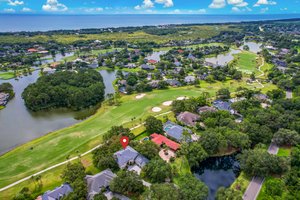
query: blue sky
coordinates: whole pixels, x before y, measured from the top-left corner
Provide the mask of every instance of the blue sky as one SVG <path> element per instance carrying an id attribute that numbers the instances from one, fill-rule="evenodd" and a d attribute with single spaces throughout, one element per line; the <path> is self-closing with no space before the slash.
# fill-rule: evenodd
<path id="1" fill-rule="evenodd" d="M 19 13 L 26 14 L 263 14 L 281 14 L 300 13 L 300 0 L 0 0 L 0 13 L 21 14 Z"/>

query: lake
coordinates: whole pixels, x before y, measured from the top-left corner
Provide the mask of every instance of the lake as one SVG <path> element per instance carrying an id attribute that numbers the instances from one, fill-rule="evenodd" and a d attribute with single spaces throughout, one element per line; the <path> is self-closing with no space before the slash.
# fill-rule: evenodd
<path id="1" fill-rule="evenodd" d="M 228 64 L 228 63 L 234 59 L 234 54 L 237 54 L 241 52 L 240 50 L 230 49 L 230 51 L 228 53 L 224 54 L 220 54 L 215 57 L 205 58 L 205 61 L 211 63 L 216 64 L 214 65 L 219 65 L 223 66 Z"/>
<path id="2" fill-rule="evenodd" d="M 202 165 L 196 169 L 193 169 L 194 174 L 196 177 L 207 185 L 209 189 L 209 195 L 208 200 L 214 200 L 217 190 L 221 187 L 229 187 L 234 181 L 238 176 L 240 171 L 239 164 L 239 163 L 236 159 L 236 155 L 233 155 L 229 156 L 219 157 L 209 158 L 200 164 Z"/>
<path id="3" fill-rule="evenodd" d="M 85 114 L 85 111 L 77 112 L 70 111 L 63 109 L 59 109 L 51 111 L 31 112 L 27 109 L 21 96 L 24 89 L 30 84 L 36 82 L 39 76 L 39 70 L 36 70 L 30 75 L 24 77 L 17 80 L 13 79 L 5 81 L 0 79 L 0 84 L 4 82 L 8 82 L 12 84 L 14 88 L 15 93 L 15 97 L 11 100 L 3 110 L 0 110 L 0 155 L 19 145 L 27 142 L 34 139 L 42 136 L 50 132 L 70 126 L 81 121 L 77 118 Z M 112 83 L 116 77 L 116 71 L 111 71 L 101 70 L 100 72 L 103 77 L 105 86 L 105 93 L 114 93 L 114 89 Z"/>
<path id="4" fill-rule="evenodd" d="M 240 14 L 238 15 L 223 15 L 189 14 L 119 14 L 81 15 L 36 15 L 4 14 L 0 14 L 0 25 L 1 29 L 0 32 L 25 31 L 42 31 L 66 29 L 75 29 L 98 28 L 118 27 L 137 26 L 154 25 L 177 24 L 193 24 L 214 23 L 237 22 L 249 21 L 272 20 L 283 19 L 300 18 L 300 14 L 267 14 L 245 15 Z"/>

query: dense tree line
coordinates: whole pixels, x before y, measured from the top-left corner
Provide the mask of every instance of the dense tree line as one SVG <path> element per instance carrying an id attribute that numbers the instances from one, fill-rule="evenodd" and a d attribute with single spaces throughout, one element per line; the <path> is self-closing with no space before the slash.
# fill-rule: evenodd
<path id="1" fill-rule="evenodd" d="M 22 94 L 23 99 L 25 100 L 25 104 L 30 110 L 35 111 L 54 108 L 63 107 L 72 109 L 77 110 L 91 106 L 95 105 L 104 100 L 104 88 L 103 79 L 101 75 L 96 71 L 92 70 L 81 70 L 77 72 L 63 71 L 65 72 L 59 72 L 49 75 L 40 77 L 36 83 L 30 85 L 26 88 Z"/>

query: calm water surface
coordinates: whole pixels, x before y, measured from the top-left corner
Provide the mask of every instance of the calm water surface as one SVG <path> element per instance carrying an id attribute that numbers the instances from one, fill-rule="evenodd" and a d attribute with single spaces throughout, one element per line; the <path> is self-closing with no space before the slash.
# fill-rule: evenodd
<path id="1" fill-rule="evenodd" d="M 270 20 L 283 19 L 300 18 L 300 14 L 275 14 L 267 15 L 269 14 L 249 15 L 199 15 L 193 14 L 189 15 L 165 14 L 142 14 L 138 15 L 134 14 L 120 14 L 108 15 L 104 14 L 98 15 L 16 15 L 2 14 L 0 17 L 0 32 L 27 31 L 42 31 L 66 29 L 74 29 L 97 28 L 118 27 L 137 26 L 154 25 L 177 24 L 191 24 L 195 23 L 199 24 L 208 23 L 239 22 L 246 21 L 251 21 Z"/>
<path id="2" fill-rule="evenodd" d="M 12 79 L 7 81 L 0 80 L 0 84 L 4 82 L 9 82 L 13 85 L 15 93 L 15 97 L 7 104 L 6 108 L 0 111 L 0 154 L 1 154 L 19 145 L 44 135 L 52 131 L 67 127 L 74 124 L 79 122 L 81 120 L 75 119 L 83 113 L 79 112 L 75 112 L 63 110 L 48 111 L 40 112 L 31 112 L 25 107 L 24 102 L 21 96 L 24 89 L 30 84 L 36 82 L 39 76 L 39 70 L 32 72 L 32 75 L 26 76 L 17 80 Z M 114 93 L 114 89 L 111 82 L 115 79 L 115 72 L 102 70 L 100 72 L 103 77 L 106 88 L 105 90 L 106 94 L 109 93 Z"/>
<path id="3" fill-rule="evenodd" d="M 228 187 L 232 184 L 239 174 L 240 171 L 238 162 L 235 155 L 231 155 L 233 156 L 218 157 L 214 158 L 210 158 L 203 162 L 202 162 L 200 167 L 196 169 L 194 169 L 194 173 L 197 178 L 202 181 L 208 186 L 209 190 L 209 195 L 208 199 L 210 200 L 214 200 L 218 188 L 223 187 Z"/>

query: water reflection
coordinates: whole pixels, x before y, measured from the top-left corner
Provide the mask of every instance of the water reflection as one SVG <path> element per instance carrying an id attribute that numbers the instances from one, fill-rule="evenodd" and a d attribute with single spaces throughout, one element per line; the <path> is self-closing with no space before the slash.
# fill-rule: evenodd
<path id="1" fill-rule="evenodd" d="M 197 178 L 205 183 L 209 188 L 209 195 L 208 199 L 211 200 L 215 199 L 216 191 L 217 193 L 218 188 L 222 187 L 229 187 L 234 181 L 239 174 L 240 172 L 239 163 L 236 159 L 236 158 L 235 154 L 231 156 L 209 158 L 203 162 L 202 162 L 200 167 L 192 170 Z"/>

